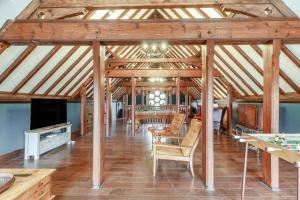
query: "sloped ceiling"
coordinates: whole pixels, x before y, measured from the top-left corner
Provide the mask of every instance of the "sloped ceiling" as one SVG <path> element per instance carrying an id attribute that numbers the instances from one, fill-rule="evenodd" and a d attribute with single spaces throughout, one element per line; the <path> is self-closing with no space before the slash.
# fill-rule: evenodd
<path id="1" fill-rule="evenodd" d="M 72 97 L 78 94 L 81 86 L 86 85 L 88 97 L 93 97 L 93 87 L 91 78 L 93 65 L 91 48 L 87 46 L 9 46 L 0 56 L 0 92 L 11 94 L 24 94 L 50 96 Z M 224 78 L 215 78 L 214 82 L 215 84 L 214 92 L 215 98 L 220 99 L 226 97 L 227 89 L 227 84 L 232 84 L 238 96 L 246 96 L 261 95 L 263 87 L 263 64 L 262 51 L 265 45 L 221 45 L 216 47 L 215 68 L 220 71 Z M 152 18 L 177 19 L 202 18 L 221 18 L 231 14 L 212 8 L 160 8 L 158 9 L 119 9 L 111 11 L 106 9 L 98 10 L 88 13 L 88 17 L 84 16 L 77 16 L 77 18 L 118 20 L 119 19 L 147 19 Z M 281 54 L 280 69 L 280 90 L 281 94 L 295 93 L 300 93 L 300 45 L 285 45 Z M 138 58 L 143 57 L 140 46 L 107 46 L 107 57 L 112 56 L 116 58 Z M 187 58 L 200 55 L 201 49 L 201 45 L 171 45 L 167 57 Z M 16 1 L 10 0 L 11 1 L 0 2 L 0 10 L 2 22 L 6 19 L 17 15 L 17 12 L 7 12 L 16 6 L 16 11 L 27 5 L 28 1 L 24 1 L 20 6 Z M 114 79 L 111 86 L 116 87 L 113 97 L 118 100 L 128 90 L 117 86 L 121 79 Z M 198 99 L 201 85 L 201 79 L 193 79 L 194 82 L 200 86 L 196 88 L 189 88 L 194 97 Z M 292 10 L 300 14 L 299 1 L 289 0 L 285 0 Z M 177 63 L 179 64 L 168 63 L 165 67 L 172 68 L 187 68 L 192 67 L 185 64 Z M 122 67 L 131 68 L 148 68 L 151 64 L 129 64 Z M 6 10 L 5 15 L 1 11 Z M 2 6 L 6 6 L 5 10 Z"/>

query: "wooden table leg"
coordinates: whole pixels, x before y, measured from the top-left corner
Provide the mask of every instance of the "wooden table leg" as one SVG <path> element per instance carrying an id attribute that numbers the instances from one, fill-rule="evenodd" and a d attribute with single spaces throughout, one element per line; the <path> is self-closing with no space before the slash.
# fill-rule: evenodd
<path id="1" fill-rule="evenodd" d="M 248 145 L 247 141 L 245 147 L 245 151 L 244 166 L 243 178 L 242 187 L 241 200 L 244 200 L 245 192 L 246 181 L 247 171 L 247 167 L 248 151 Z"/>
<path id="2" fill-rule="evenodd" d="M 297 200 L 300 200 L 300 166 L 297 166 L 298 177 L 297 184 Z"/>

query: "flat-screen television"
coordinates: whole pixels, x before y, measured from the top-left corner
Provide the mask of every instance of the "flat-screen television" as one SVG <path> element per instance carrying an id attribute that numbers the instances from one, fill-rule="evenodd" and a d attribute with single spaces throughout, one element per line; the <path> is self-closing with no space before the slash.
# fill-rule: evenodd
<path id="1" fill-rule="evenodd" d="M 66 100 L 46 99 L 32 99 L 31 102 L 31 121 L 30 130 L 39 128 L 67 122 L 67 102 Z"/>

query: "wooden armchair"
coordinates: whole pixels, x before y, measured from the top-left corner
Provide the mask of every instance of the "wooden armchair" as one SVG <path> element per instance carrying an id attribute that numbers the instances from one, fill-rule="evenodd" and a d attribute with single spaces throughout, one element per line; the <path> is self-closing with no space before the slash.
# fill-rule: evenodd
<path id="1" fill-rule="evenodd" d="M 156 130 L 152 128 L 149 129 L 152 135 L 152 140 L 153 142 L 153 138 L 157 138 L 167 136 L 179 136 L 181 127 L 182 127 L 185 118 L 185 114 L 183 113 L 176 113 L 171 123 L 170 127 L 166 127 L 162 130 Z"/>
<path id="2" fill-rule="evenodd" d="M 166 144 L 158 142 L 154 144 L 153 157 L 153 176 L 156 176 L 157 167 L 158 161 L 159 159 L 180 161 L 189 162 L 190 170 L 193 177 L 194 177 L 193 160 L 193 156 L 196 148 L 199 142 L 202 129 L 201 130 L 202 125 L 201 122 L 196 119 L 193 119 L 190 126 L 188 131 L 185 137 L 181 138 L 181 137 L 172 136 L 167 138 L 181 139 L 180 145 L 176 145 Z"/>

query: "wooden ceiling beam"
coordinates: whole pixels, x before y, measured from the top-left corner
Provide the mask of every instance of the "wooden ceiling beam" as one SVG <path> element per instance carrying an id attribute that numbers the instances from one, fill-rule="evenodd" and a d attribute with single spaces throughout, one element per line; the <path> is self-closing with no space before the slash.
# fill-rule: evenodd
<path id="1" fill-rule="evenodd" d="M 255 18 L 251 19 L 236 19 L 234 20 L 214 19 L 173 20 L 130 20 L 122 21 L 100 20 L 18 20 L 6 26 L 0 37 L 0 41 L 11 43 L 28 43 L 35 41 L 41 44 L 54 43 L 75 44 L 73 43 L 89 44 L 93 41 L 100 41 L 106 43 L 107 45 L 111 42 L 131 42 L 135 43 L 144 40 L 157 40 L 182 41 L 186 42 L 188 41 L 201 42 L 212 39 L 218 43 L 228 43 L 232 44 L 241 43 L 265 43 L 275 38 L 281 39 L 285 42 L 295 43 L 300 42 L 300 20 L 296 19 L 276 18 L 268 19 Z"/>
<path id="2" fill-rule="evenodd" d="M 85 16 L 86 14 L 86 12 L 84 11 L 78 11 L 80 12 L 76 12 L 69 14 L 67 14 L 63 16 L 61 16 L 57 18 L 58 20 L 71 18 L 76 17 Z"/>
<path id="3" fill-rule="evenodd" d="M 181 77 L 185 78 L 198 77 L 202 77 L 202 70 L 200 69 L 175 69 L 171 70 L 167 69 L 109 69 L 111 70 L 106 70 L 105 75 L 111 78 L 121 78 L 142 77 Z M 218 77 L 222 75 L 217 71 L 214 71 L 214 77 Z"/>
<path id="4" fill-rule="evenodd" d="M 0 56 L 8 47 L 9 49 L 10 45 L 5 43 L 0 43 Z"/>
<path id="5" fill-rule="evenodd" d="M 237 3 L 235 4 L 229 4 L 223 5 L 221 6 L 221 10 L 224 12 L 228 12 L 233 13 L 236 15 L 241 15 L 241 17 L 284 17 L 284 16 L 277 7 L 276 7 L 272 4 L 268 3 L 264 4 L 243 4 Z M 272 10 L 273 11 L 268 14 L 267 15 L 265 9 L 268 8 Z M 294 16 L 288 16 L 291 17 L 296 17 Z"/>
<path id="6" fill-rule="evenodd" d="M 285 4 L 283 0 L 270 0 L 270 4 L 271 3 L 281 12 L 283 16 L 288 17 L 297 17 L 297 15 Z"/>
<path id="7" fill-rule="evenodd" d="M 159 0 L 144 1 L 136 0 L 125 1 L 115 0 L 105 1 L 93 0 L 49 0 L 41 2 L 40 8 L 58 8 L 65 7 L 72 8 L 85 7 L 95 9 L 133 9 L 144 8 L 142 9 L 151 8 L 165 8 L 200 7 L 210 7 L 223 4 L 243 3 L 248 4 L 253 4 L 270 3 L 270 0 L 246 0 L 242 1 L 232 0 L 186 0 L 184 1 L 172 0 L 165 1 Z"/>
<path id="8" fill-rule="evenodd" d="M 108 59 L 106 60 L 106 64 L 112 64 L 116 65 L 116 64 L 120 63 L 120 65 L 124 65 L 124 63 L 128 64 L 129 63 L 180 63 L 184 63 L 192 65 L 200 66 L 201 64 L 201 59 L 196 57 L 192 57 L 188 58 L 137 58 L 119 59 Z"/>
<path id="9" fill-rule="evenodd" d="M 40 2 L 42 1 L 38 0 L 32 0 L 28 6 L 17 16 L 17 19 L 29 19 L 39 7 L 40 6 Z"/>
<path id="10" fill-rule="evenodd" d="M 300 101 L 300 94 L 294 93 L 287 93 L 283 95 L 280 95 L 280 102 L 286 102 L 299 103 Z M 244 96 L 244 97 L 242 96 L 235 100 L 238 102 L 262 102 L 263 100 L 263 96 L 261 95 L 256 96 L 250 95 L 252 96 Z"/>
<path id="11" fill-rule="evenodd" d="M 150 81 L 143 82 L 137 81 L 136 87 L 176 87 L 176 83 L 174 82 L 148 82 Z M 188 81 L 188 82 L 181 81 L 180 83 L 180 87 L 198 87 L 196 83 L 192 81 Z M 118 87 L 131 87 L 131 82 L 129 81 L 123 81 L 118 84 Z"/>
<path id="12" fill-rule="evenodd" d="M 37 46 L 33 45 L 29 46 L 28 46 L 14 62 L 2 73 L 0 75 L 0 84 L 7 79 L 10 74 L 23 62 L 27 57 Z"/>

